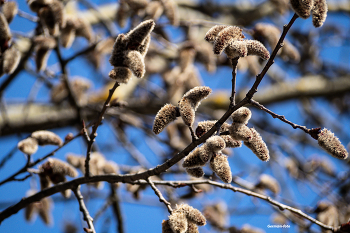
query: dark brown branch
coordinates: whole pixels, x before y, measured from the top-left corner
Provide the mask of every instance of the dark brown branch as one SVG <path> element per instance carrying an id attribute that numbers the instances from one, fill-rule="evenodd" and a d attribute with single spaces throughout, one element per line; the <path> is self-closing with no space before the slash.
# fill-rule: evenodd
<path id="1" fill-rule="evenodd" d="M 120 233 L 124 233 L 124 225 L 123 216 L 121 210 L 120 203 L 120 199 L 118 195 L 117 191 L 113 186 L 113 184 L 110 184 L 111 194 L 110 196 L 112 204 L 113 211 L 117 219 L 118 223 L 118 232 Z"/>
<path id="2" fill-rule="evenodd" d="M 235 104 L 236 87 L 236 82 L 237 66 L 239 58 L 238 56 L 237 58 L 231 59 L 232 69 L 232 88 L 230 100 L 230 106 L 234 106 Z"/>
<path id="3" fill-rule="evenodd" d="M 83 197 L 80 191 L 80 186 L 75 187 L 77 188 L 72 189 L 78 201 L 79 205 L 80 208 L 79 208 L 82 213 L 84 217 L 83 219 L 86 221 L 89 228 L 90 229 L 86 230 L 84 228 L 85 232 L 97 233 L 96 232 L 94 228 L 93 221 L 93 220 L 88 211 L 83 199 Z"/>
<path id="4" fill-rule="evenodd" d="M 159 201 L 164 203 L 165 204 L 167 208 L 169 213 L 172 214 L 173 210 L 171 206 L 171 203 L 166 200 L 162 194 L 157 188 L 154 184 L 152 180 L 149 178 L 147 178 L 147 182 L 151 187 L 154 191 L 157 196 L 159 197 Z"/>

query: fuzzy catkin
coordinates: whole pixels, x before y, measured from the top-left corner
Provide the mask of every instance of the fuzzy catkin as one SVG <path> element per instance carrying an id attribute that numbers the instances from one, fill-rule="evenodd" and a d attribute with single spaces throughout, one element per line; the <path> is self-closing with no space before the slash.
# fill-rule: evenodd
<path id="1" fill-rule="evenodd" d="M 199 233 L 198 226 L 193 222 L 189 220 L 188 223 L 188 227 L 186 233 Z"/>
<path id="2" fill-rule="evenodd" d="M 6 18 L 3 13 L 0 12 L 0 47 L 5 47 L 5 45 L 8 46 L 8 44 L 7 44 L 12 37 L 10 29 L 7 21 Z"/>
<path id="3" fill-rule="evenodd" d="M 232 26 L 228 26 L 230 27 L 225 28 L 218 33 L 216 39 L 215 37 L 214 46 L 214 54 L 220 55 L 225 48 L 231 43 L 234 41 L 240 40 L 244 38 L 244 36 L 242 33 L 242 29 L 238 28 L 240 27 Z"/>
<path id="4" fill-rule="evenodd" d="M 76 19 L 73 17 L 68 17 L 66 21 L 66 26 L 61 30 L 60 39 L 60 43 L 61 43 L 63 47 L 67 48 L 71 47 L 72 43 L 74 42 L 75 36 L 75 31 L 76 33 L 75 26 L 76 28 L 75 21 Z"/>
<path id="5" fill-rule="evenodd" d="M 297 15 L 301 18 L 306 19 L 309 17 L 310 17 L 312 8 L 313 6 L 313 0 L 290 0 L 290 3 L 293 9 Z"/>
<path id="6" fill-rule="evenodd" d="M 250 119 L 252 114 L 249 108 L 245 107 L 240 107 L 240 108 L 236 110 L 236 111 L 232 113 L 231 117 L 234 123 L 240 123 L 247 124 Z"/>
<path id="7" fill-rule="evenodd" d="M 132 72 L 129 68 L 125 67 L 117 66 L 118 67 L 114 67 L 109 73 L 109 77 L 119 83 L 128 83 L 129 81 L 132 77 Z"/>
<path id="8" fill-rule="evenodd" d="M 17 148 L 27 155 L 31 155 L 35 153 L 38 149 L 38 143 L 36 139 L 32 138 L 29 137 L 29 138 L 22 140 L 17 144 Z"/>
<path id="9" fill-rule="evenodd" d="M 56 175 L 57 174 L 65 176 L 67 175 L 71 177 L 75 177 L 78 176 L 78 173 L 74 167 L 73 167 L 69 164 L 61 160 L 52 158 L 49 158 L 48 161 L 41 165 L 41 171 L 46 174 L 50 176 L 50 180 L 52 175 Z"/>
<path id="10" fill-rule="evenodd" d="M 14 72 L 14 71 L 17 67 L 20 61 L 21 57 L 21 53 L 13 46 L 12 46 L 3 53 L 3 65 L 2 69 L 4 73 L 10 74 Z"/>
<path id="11" fill-rule="evenodd" d="M 314 0 L 314 6 L 312 10 L 312 21 L 314 26 L 317 27 L 321 27 L 325 21 L 327 16 L 328 7 L 327 6 L 326 0 Z"/>
<path id="12" fill-rule="evenodd" d="M 163 5 L 164 10 L 164 14 L 165 14 L 169 21 L 173 26 L 178 26 L 179 24 L 179 16 L 177 4 L 174 0 L 161 0 L 161 2 Z"/>
<path id="13" fill-rule="evenodd" d="M 145 72 L 145 66 L 143 56 L 137 51 L 132 50 L 130 51 L 125 52 L 125 56 L 123 64 L 124 65 L 130 69 L 137 78 L 141 78 L 144 76 Z"/>
<path id="14" fill-rule="evenodd" d="M 206 34 L 205 36 L 205 40 L 209 42 L 214 42 L 219 32 L 228 27 L 230 26 L 226 25 L 216 25 L 209 29 L 209 30 Z"/>
<path id="15" fill-rule="evenodd" d="M 185 214 L 186 213 L 175 211 L 169 216 L 169 222 L 168 222 L 170 227 L 173 231 L 175 233 L 185 233 L 188 227 L 188 221 Z"/>
<path id="16" fill-rule="evenodd" d="M 185 168 L 193 168 L 201 166 L 204 166 L 206 162 L 210 159 L 211 155 L 212 154 L 206 154 L 206 151 L 205 151 L 203 146 L 195 148 L 191 153 L 190 153 L 186 156 L 182 165 Z M 201 158 L 206 156 L 209 158 L 205 161 L 204 162 Z"/>
<path id="17" fill-rule="evenodd" d="M 200 167 L 195 167 L 191 168 L 186 168 L 186 172 L 191 176 L 193 177 L 200 178 L 204 176 L 204 172 L 202 168 Z"/>
<path id="18" fill-rule="evenodd" d="M 162 3 L 158 1 L 151 1 L 147 6 L 145 10 L 148 18 L 150 18 L 156 21 L 160 18 L 159 17 L 163 14 L 164 9 Z"/>
<path id="19" fill-rule="evenodd" d="M 135 49 L 142 44 L 146 38 L 151 32 L 154 28 L 155 26 L 155 22 L 152 19 L 144 21 L 132 30 L 126 35 L 128 44 L 128 48 L 133 49 Z M 130 46 L 132 47 L 136 47 L 136 48 L 130 48 Z"/>
<path id="20" fill-rule="evenodd" d="M 225 142 L 221 136 L 215 135 L 216 136 L 211 136 L 211 137 L 207 139 L 204 145 L 208 151 L 215 152 L 221 151 L 222 150 L 226 147 Z"/>
<path id="21" fill-rule="evenodd" d="M 247 40 L 245 41 L 248 53 L 248 55 L 256 55 L 263 59 L 264 60 L 266 60 L 270 58 L 270 56 L 269 52 L 262 43 L 256 40 Z"/>
<path id="22" fill-rule="evenodd" d="M 94 38 L 94 34 L 92 28 L 90 24 L 86 19 L 80 17 L 76 19 L 75 30 L 76 36 L 85 38 L 86 39 L 90 42 L 92 42 Z"/>
<path id="23" fill-rule="evenodd" d="M 169 220 L 163 220 L 162 223 L 162 233 L 174 233 L 169 224 Z"/>
<path id="24" fill-rule="evenodd" d="M 226 148 L 235 148 L 240 147 L 242 146 L 242 142 L 237 140 L 235 140 L 229 135 L 223 135 L 219 136 L 225 141 Z"/>
<path id="25" fill-rule="evenodd" d="M 112 53 L 110 58 L 109 61 L 111 65 L 116 67 L 119 66 L 123 66 L 124 54 L 124 53 L 126 50 L 127 42 L 126 35 L 122 34 L 119 34 L 114 43 Z"/>
<path id="26" fill-rule="evenodd" d="M 217 121 L 213 120 L 208 120 L 210 121 L 203 121 L 198 123 L 198 125 L 196 129 L 196 135 L 199 137 L 203 135 L 207 132 L 215 125 Z M 230 124 L 229 124 L 225 122 L 221 125 L 220 130 L 220 132 L 224 132 L 229 130 Z"/>
<path id="27" fill-rule="evenodd" d="M 193 109 L 196 111 L 201 101 L 207 97 L 212 92 L 211 88 L 210 88 L 206 86 L 197 86 L 199 87 L 195 87 L 190 90 L 183 95 L 183 99 L 188 99 Z"/>
<path id="28" fill-rule="evenodd" d="M 331 155 L 336 158 L 341 159 L 345 159 L 348 157 L 348 153 L 345 148 L 341 143 L 337 137 L 329 130 L 325 128 L 318 133 L 318 143 L 320 147 L 326 151 Z"/>
<path id="29" fill-rule="evenodd" d="M 233 122 L 229 129 L 230 136 L 235 140 L 239 140 L 248 141 L 251 137 L 252 139 L 253 135 L 250 129 L 243 123 L 237 123 Z"/>
<path id="30" fill-rule="evenodd" d="M 192 126 L 194 122 L 195 118 L 195 110 L 192 106 L 191 101 L 185 98 L 182 98 L 179 103 L 179 111 L 182 118 L 184 122 L 187 126 Z"/>
<path id="31" fill-rule="evenodd" d="M 16 2 L 12 1 L 8 1 L 4 3 L 1 10 L 5 17 L 8 23 L 10 23 L 15 16 L 18 12 L 18 7 Z"/>
<path id="32" fill-rule="evenodd" d="M 226 183 L 231 183 L 232 179 L 232 175 L 230 167 L 228 161 L 227 156 L 226 156 L 221 153 L 216 153 L 212 158 L 210 162 L 210 166 L 211 168 L 222 181 Z"/>
<path id="33" fill-rule="evenodd" d="M 179 111 L 177 107 L 171 104 L 166 104 L 160 109 L 156 115 L 153 125 L 153 132 L 156 134 L 158 134 L 163 131 L 164 128 L 170 123 L 176 119 L 178 115 L 178 111 Z"/>
<path id="34" fill-rule="evenodd" d="M 252 151 L 260 160 L 264 161 L 268 161 L 270 157 L 269 155 L 269 151 L 265 143 L 258 132 L 253 128 L 250 129 L 252 136 L 252 137 L 245 141 L 244 142 L 244 143 L 248 148 L 252 150 Z"/>
<path id="35" fill-rule="evenodd" d="M 205 218 L 199 210 L 192 207 L 187 204 L 180 204 L 175 211 L 175 212 L 179 212 L 184 213 L 188 220 L 189 220 L 195 223 L 196 225 L 203 226 L 206 224 L 206 220 Z"/>
<path id="36" fill-rule="evenodd" d="M 41 131 L 36 131 L 31 134 L 31 137 L 36 139 L 37 140 L 39 145 L 41 146 L 48 145 L 55 145 L 60 146 L 63 144 L 62 140 L 59 136 L 52 132 L 43 130 Z"/>
<path id="37" fill-rule="evenodd" d="M 225 48 L 225 52 L 228 58 L 244 57 L 245 57 L 248 55 L 248 51 L 246 41 L 234 41 Z"/>

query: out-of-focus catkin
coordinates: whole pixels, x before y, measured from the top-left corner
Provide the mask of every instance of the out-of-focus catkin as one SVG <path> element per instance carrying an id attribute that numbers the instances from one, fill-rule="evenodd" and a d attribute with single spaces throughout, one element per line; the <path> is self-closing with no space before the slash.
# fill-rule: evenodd
<path id="1" fill-rule="evenodd" d="M 279 194 L 281 189 L 279 184 L 277 180 L 273 177 L 269 175 L 265 174 L 261 174 L 263 175 L 260 175 L 258 183 L 255 186 L 256 188 L 261 189 L 268 189 L 273 193 L 276 195 Z"/>
<path id="2" fill-rule="evenodd" d="M 62 139 L 59 136 L 52 132 L 43 130 L 41 131 L 36 131 L 31 134 L 31 137 L 36 139 L 38 143 L 40 146 L 49 145 L 54 145 L 61 146 L 63 142 L 62 143 Z"/>
<path id="3" fill-rule="evenodd" d="M 319 132 L 318 137 L 318 143 L 322 149 L 323 148 L 326 151 L 331 155 L 336 158 L 342 159 L 346 159 L 348 157 L 348 153 L 345 148 L 341 143 L 337 137 L 329 130 L 325 128 Z"/>
<path id="4" fill-rule="evenodd" d="M 210 162 L 210 166 L 211 168 L 222 181 L 226 183 L 231 183 L 232 181 L 232 175 L 230 167 L 228 161 L 227 156 L 226 156 L 221 153 L 216 153 L 212 158 Z"/>
<path id="5" fill-rule="evenodd" d="M 5 17 L 8 23 L 11 23 L 12 20 L 18 12 L 18 6 L 16 2 L 14 1 L 8 1 L 4 3 L 1 10 Z"/>
<path id="6" fill-rule="evenodd" d="M 179 109 L 175 106 L 171 104 L 166 104 L 160 109 L 156 115 L 153 125 L 153 132 L 156 134 L 158 134 L 163 131 L 163 130 L 166 126 L 177 118 L 178 115 L 179 117 Z"/>
<path id="7" fill-rule="evenodd" d="M 36 139 L 32 138 L 29 137 L 29 138 L 22 140 L 17 144 L 17 148 L 27 155 L 31 155 L 35 153 L 38 149 L 38 143 Z"/>

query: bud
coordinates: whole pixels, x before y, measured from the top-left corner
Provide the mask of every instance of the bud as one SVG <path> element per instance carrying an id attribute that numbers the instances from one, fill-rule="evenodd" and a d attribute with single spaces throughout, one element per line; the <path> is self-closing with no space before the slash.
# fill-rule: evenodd
<path id="1" fill-rule="evenodd" d="M 197 127 L 196 130 L 196 135 L 199 137 L 203 135 L 207 132 L 214 126 L 216 122 L 215 120 L 210 120 L 212 121 L 205 121 L 199 122 Z M 220 131 L 221 132 L 229 131 L 230 124 L 224 122 L 221 126 Z"/>
<path id="2" fill-rule="evenodd" d="M 245 40 L 248 51 L 248 55 L 256 55 L 263 59 L 263 60 L 267 60 L 271 57 L 270 56 L 269 52 L 262 43 L 256 40 Z"/>
<path id="3" fill-rule="evenodd" d="M 253 135 L 250 129 L 245 124 L 241 123 L 236 123 L 234 121 L 229 129 L 230 136 L 235 140 L 239 140 L 248 141 L 251 137 L 252 139 Z"/>
<path id="4" fill-rule="evenodd" d="M 61 30 L 60 41 L 63 47 L 67 48 L 71 47 L 72 43 L 74 42 L 76 30 L 75 31 L 76 25 L 76 18 L 74 17 L 70 17 L 68 18 L 67 18 L 65 27 Z"/>
<path id="5" fill-rule="evenodd" d="M 43 131 L 37 131 L 32 133 L 31 137 L 36 139 L 38 143 L 40 146 L 49 145 L 54 145 L 61 146 L 63 142 L 62 141 L 60 137 L 54 133 L 49 131 L 41 130 Z"/>
<path id="6" fill-rule="evenodd" d="M 140 23 L 137 27 L 132 30 L 126 35 L 128 44 L 128 49 L 135 50 L 143 43 L 147 36 L 151 33 L 154 28 L 155 24 L 155 22 L 151 19 L 152 20 L 147 20 Z"/>
<path id="7" fill-rule="evenodd" d="M 184 213 L 187 219 L 195 223 L 196 225 L 203 226 L 206 224 L 206 220 L 205 218 L 199 210 L 192 207 L 187 204 L 182 204 L 176 207 L 178 208 L 173 212 L 177 213 L 176 212 Z"/>
<path id="8" fill-rule="evenodd" d="M 269 156 L 269 151 L 265 143 L 258 132 L 253 128 L 251 128 L 252 137 L 248 140 L 244 141 L 244 143 L 247 147 L 251 149 L 252 151 L 257 157 L 263 161 L 268 161 L 270 157 Z"/>
<path id="9" fill-rule="evenodd" d="M 232 113 L 231 117 L 234 123 L 240 123 L 247 124 L 250 119 L 252 114 L 248 107 L 241 107 L 240 108 L 236 110 L 236 111 Z"/>
<path id="10" fill-rule="evenodd" d="M 109 73 L 109 77 L 119 83 L 125 83 L 125 84 L 129 82 L 129 81 L 132 77 L 132 73 L 130 69 L 126 67 L 118 66 L 116 67 L 114 67 Z"/>
<path id="11" fill-rule="evenodd" d="M 178 8 L 176 2 L 173 0 L 161 0 L 162 5 L 163 3 L 164 13 L 168 19 L 171 24 L 171 25 L 176 26 L 180 25 L 179 24 Z"/>
<path id="12" fill-rule="evenodd" d="M 186 172 L 191 176 L 193 177 L 200 178 L 204 176 L 204 172 L 202 168 L 200 167 L 196 167 L 192 168 L 186 168 Z"/>
<path id="13" fill-rule="evenodd" d="M 223 135 L 219 136 L 225 141 L 226 148 L 235 148 L 240 147 L 242 146 L 242 142 L 237 140 L 235 140 L 229 135 Z"/>
<path id="14" fill-rule="evenodd" d="M 215 172 L 218 177 L 224 182 L 227 183 L 231 183 L 232 181 L 232 175 L 230 167 L 228 161 L 227 156 L 226 156 L 221 153 L 218 153 L 214 155 L 210 161 L 210 166 L 213 172 Z"/>
<path id="15" fill-rule="evenodd" d="M 141 78 L 144 76 L 145 72 L 145 68 L 144 59 L 142 55 L 137 51 L 132 50 L 130 51 L 125 52 L 125 57 L 124 62 L 123 64 L 130 69 L 137 78 Z"/>
<path id="16" fill-rule="evenodd" d="M 320 146 L 322 148 L 334 157 L 337 158 L 341 159 L 345 159 L 348 157 L 348 153 L 345 148 L 341 143 L 337 137 L 329 130 L 325 128 L 318 133 L 318 143 Z"/>
<path id="17" fill-rule="evenodd" d="M 225 48 L 225 52 L 228 58 L 244 57 L 246 57 L 248 53 L 248 51 L 246 41 L 234 41 Z"/>
<path id="18" fill-rule="evenodd" d="M 188 227 L 188 221 L 186 217 L 185 213 L 180 212 L 176 211 L 175 211 L 169 216 L 169 220 L 168 222 L 170 227 L 174 233 L 185 233 Z"/>
<path id="19" fill-rule="evenodd" d="M 76 32 L 76 36 L 82 37 L 86 39 L 90 42 L 91 42 L 94 40 L 94 36 L 92 28 L 89 22 L 84 18 L 78 18 L 77 17 L 75 26 Z"/>
<path id="20" fill-rule="evenodd" d="M 314 4 L 314 0 L 290 0 L 290 3 L 293 9 L 298 16 L 304 19 L 310 17 L 312 8 L 313 8 Z"/>
<path id="21" fill-rule="evenodd" d="M 16 2 L 12 1 L 7 1 L 9 2 L 5 2 L 1 10 L 5 17 L 8 23 L 11 23 L 12 20 L 18 12 L 18 7 Z"/>
<path id="22" fill-rule="evenodd" d="M 206 34 L 205 36 L 205 40 L 209 42 L 214 42 L 215 40 L 215 39 L 219 33 L 219 32 L 228 27 L 230 26 L 227 25 L 218 25 L 214 26 L 210 29 L 209 30 Z"/>
<path id="23" fill-rule="evenodd" d="M 204 166 L 207 161 L 211 158 L 211 152 L 210 154 L 206 154 L 207 152 L 204 146 L 203 146 L 195 148 L 191 153 L 190 153 L 186 156 L 182 165 L 185 168 L 195 168 L 200 166 Z M 203 162 L 202 157 L 207 158 L 205 162 L 204 160 Z"/>
<path id="24" fill-rule="evenodd" d="M 171 104 L 166 104 L 159 110 L 155 118 L 153 126 L 153 132 L 156 134 L 158 134 L 163 131 L 164 128 L 170 123 L 176 119 L 179 114 L 179 109 L 173 105 Z"/>
<path id="25" fill-rule="evenodd" d="M 273 193 L 276 195 L 280 193 L 280 186 L 277 180 L 271 176 L 266 174 L 261 174 L 259 178 L 259 182 L 254 186 L 257 188 L 264 189 L 268 189 Z"/>
<path id="26" fill-rule="evenodd" d="M 326 19 L 327 15 L 328 8 L 327 5 L 326 0 L 314 0 L 314 6 L 312 10 L 312 21 L 314 26 L 317 27 L 321 27 Z"/>
<path id="27" fill-rule="evenodd" d="M 207 97 L 211 92 L 212 90 L 208 87 L 204 86 L 201 86 L 193 88 L 192 89 L 185 93 L 179 103 L 179 105 L 180 113 L 185 124 L 191 127 L 194 121 L 195 113 L 201 101 Z"/>
<path id="28" fill-rule="evenodd" d="M 13 46 L 12 46 L 6 50 L 5 51 L 3 54 L 3 65 L 2 69 L 4 73 L 10 74 L 14 72 L 14 71 L 17 67 L 20 61 L 21 57 L 21 53 Z"/>
<path id="29" fill-rule="evenodd" d="M 60 29 L 65 27 L 66 22 L 63 3 L 57 0 L 53 0 L 51 3 L 39 9 L 38 14 L 39 17 L 43 23 L 48 29 L 50 33 L 50 35 L 54 36 L 58 36 L 60 32 Z"/>
<path id="30" fill-rule="evenodd" d="M 244 36 L 242 33 L 242 29 L 238 28 L 240 27 L 233 26 L 229 26 L 220 31 L 215 39 L 214 44 L 214 54 L 220 55 L 225 48 L 233 42 L 236 41 L 240 40 L 244 38 Z"/>
<path id="31" fill-rule="evenodd" d="M 28 137 L 30 138 L 25 139 L 21 141 L 17 144 L 17 148 L 23 152 L 24 153 L 28 155 L 32 155 L 33 154 L 37 151 L 38 147 L 38 143 L 36 139 L 32 138 Z"/>

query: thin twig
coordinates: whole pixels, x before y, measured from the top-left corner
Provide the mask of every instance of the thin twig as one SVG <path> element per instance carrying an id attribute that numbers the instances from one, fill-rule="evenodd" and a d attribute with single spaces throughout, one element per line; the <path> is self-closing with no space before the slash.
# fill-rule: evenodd
<path id="1" fill-rule="evenodd" d="M 18 8 L 18 13 L 17 11 L 18 16 L 22 17 L 23 18 L 27 19 L 33 22 L 38 22 L 39 20 L 39 18 L 35 16 L 25 12 L 19 9 Z"/>
<path id="2" fill-rule="evenodd" d="M 111 192 L 110 197 L 112 204 L 113 211 L 116 216 L 118 223 L 118 233 L 124 233 L 124 226 L 123 215 L 121 211 L 120 203 L 120 199 L 118 195 L 117 190 L 115 189 L 113 184 L 110 184 L 110 188 Z"/>
<path id="3" fill-rule="evenodd" d="M 77 188 L 72 189 L 79 203 L 79 208 L 82 213 L 84 217 L 83 219 L 86 221 L 89 228 L 88 230 L 84 229 L 86 233 L 87 232 L 96 233 L 95 228 L 94 230 L 93 220 L 88 211 L 84 202 L 83 197 L 80 191 L 80 186 L 75 187 Z"/>
<path id="4" fill-rule="evenodd" d="M 84 55 L 94 50 L 100 41 L 97 42 L 92 44 L 86 48 L 81 51 L 80 51 L 76 53 L 70 57 L 66 59 L 65 60 L 65 61 L 63 62 L 68 63 L 73 60 L 82 55 Z"/>
<path id="5" fill-rule="evenodd" d="M 234 106 L 235 104 L 236 85 L 236 81 L 237 67 L 238 62 L 239 58 L 238 56 L 237 58 L 235 58 L 231 59 L 232 71 L 232 88 L 230 100 L 230 106 Z"/>
<path id="6" fill-rule="evenodd" d="M 159 197 L 159 201 L 164 203 L 165 204 L 167 208 L 169 213 L 172 214 L 173 210 L 171 206 L 171 203 L 166 200 L 163 196 L 162 194 L 157 188 L 154 184 L 152 180 L 148 177 L 147 180 L 147 182 L 151 187 L 154 191 L 157 196 Z"/>
<path id="7" fill-rule="evenodd" d="M 97 137 L 97 129 L 101 122 L 103 118 L 103 116 L 109 106 L 109 104 L 114 92 L 116 89 L 120 84 L 117 82 L 115 82 L 114 86 L 109 90 L 109 94 L 103 106 L 98 119 L 95 123 L 92 129 L 92 131 L 90 135 L 90 141 L 88 142 L 86 158 L 85 163 L 85 172 L 86 170 L 85 176 L 88 177 L 90 176 L 90 170 L 89 166 L 90 156 L 92 148 L 93 142 L 94 142 L 96 137 Z"/>

